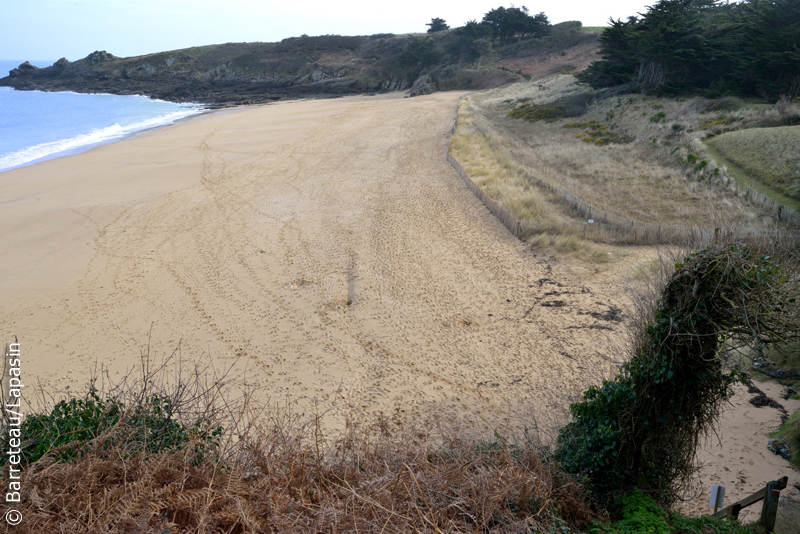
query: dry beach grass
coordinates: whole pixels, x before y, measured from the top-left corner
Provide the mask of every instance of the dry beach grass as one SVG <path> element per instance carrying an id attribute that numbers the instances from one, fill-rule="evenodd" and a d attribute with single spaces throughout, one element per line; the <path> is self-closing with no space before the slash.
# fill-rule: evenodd
<path id="1" fill-rule="evenodd" d="M 575 220 L 575 215 L 552 193 L 536 185 L 538 181 L 562 187 L 583 201 L 604 211 L 633 221 L 655 225 L 710 228 L 742 225 L 755 230 L 775 228 L 774 218 L 769 211 L 752 205 L 731 190 L 724 172 L 714 174 L 715 165 L 710 157 L 704 157 L 709 178 L 692 172 L 693 167 L 681 162 L 694 149 L 693 165 L 703 154 L 698 135 L 721 129 L 728 125 L 715 125 L 702 129 L 710 120 L 699 112 L 704 110 L 700 101 L 680 102 L 637 95 L 609 98 L 593 104 L 583 116 L 534 123 L 507 117 L 508 111 L 523 102 L 534 105 L 549 105 L 561 98 L 579 95 L 588 91 L 569 75 L 557 76 L 471 95 L 461 104 L 459 126 L 453 138 L 453 154 L 490 194 L 501 198 L 517 217 L 544 230 L 547 224 Z M 575 127 L 591 121 L 605 125 L 624 142 L 600 145 L 585 142 L 587 128 Z"/>
<path id="2" fill-rule="evenodd" d="M 122 402 L 128 415 L 149 411 L 147 399 L 160 398 L 171 410 L 171 419 L 190 429 L 199 416 L 205 426 L 224 429 L 220 435 L 191 434 L 183 447 L 148 450 L 135 419 L 124 417 L 89 441 L 61 445 L 42 458 L 24 467 L 21 482 L 26 498 L 16 507 L 25 520 L 17 527 L 0 526 L 4 532 L 137 533 L 386 532 L 416 532 L 447 533 L 480 531 L 503 532 L 566 526 L 577 528 L 596 517 L 582 488 L 560 472 L 535 434 L 516 442 L 472 431 L 469 420 L 456 425 L 434 418 L 412 420 L 398 413 L 349 419 L 343 431 L 329 434 L 321 429 L 321 413 L 310 419 L 292 411 L 291 404 L 259 404 L 250 393 L 227 381 L 228 373 L 212 360 L 201 366 L 184 366 L 184 372 L 174 376 L 163 373 L 169 357 L 150 367 L 148 354 L 140 371 L 116 383 L 94 381 L 93 393 L 103 400 L 112 397 Z M 37 413 L 49 413 L 52 402 L 38 405 Z M 69 462 L 61 458 L 70 451 L 76 453 Z M 154 440 L 156 425 L 148 423 Z"/>

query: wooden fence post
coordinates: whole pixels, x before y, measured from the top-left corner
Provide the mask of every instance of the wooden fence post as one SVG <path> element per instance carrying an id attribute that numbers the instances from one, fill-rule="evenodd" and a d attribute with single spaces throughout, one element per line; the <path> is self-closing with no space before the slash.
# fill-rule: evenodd
<path id="1" fill-rule="evenodd" d="M 785 478 L 778 481 L 772 481 L 767 484 L 762 508 L 761 519 L 761 524 L 764 529 L 765 533 L 769 534 L 774 530 L 779 502 L 780 490 L 786 487 L 786 483 Z"/>

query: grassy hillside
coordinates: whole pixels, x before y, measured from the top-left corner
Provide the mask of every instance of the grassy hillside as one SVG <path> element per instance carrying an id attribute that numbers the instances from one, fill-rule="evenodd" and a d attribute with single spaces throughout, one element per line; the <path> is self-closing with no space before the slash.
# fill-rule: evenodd
<path id="1" fill-rule="evenodd" d="M 711 146 L 757 180 L 796 200 L 800 200 L 800 126 L 787 126 L 772 128 L 756 128 L 725 133 L 707 141 Z"/>
<path id="2" fill-rule="evenodd" d="M 775 214 L 741 196 L 727 172 L 705 151 L 701 138 L 778 119 L 771 107 L 747 106 L 737 100 L 669 99 L 636 94 L 616 95 L 592 91 L 569 75 L 557 75 L 470 95 L 461 102 L 458 126 L 450 146 L 453 154 L 482 188 L 528 226 L 530 235 L 543 234 L 582 237 L 587 217 L 574 209 L 574 201 L 555 191 L 560 188 L 608 215 L 641 224 L 711 229 L 736 224 L 752 230 L 775 228 Z"/>
<path id="3" fill-rule="evenodd" d="M 469 40 L 458 28 L 427 34 L 352 36 L 326 35 L 289 38 L 277 43 L 231 43 L 202 46 L 125 58 L 99 51 L 75 62 L 61 60 L 51 67 L 39 69 L 29 65 L 13 70 L 0 84 L 22 90 L 97 92 L 121 94 L 142 94 L 172 101 L 192 101 L 225 105 L 254 103 L 307 95 L 322 96 L 404 90 L 410 89 L 418 79 L 425 84 L 425 92 L 456 89 L 484 89 L 521 81 L 539 73 L 542 64 L 571 71 L 584 68 L 597 57 L 598 35 L 584 30 L 578 21 L 553 25 L 547 35 L 520 40 L 504 45 L 487 37 Z"/>

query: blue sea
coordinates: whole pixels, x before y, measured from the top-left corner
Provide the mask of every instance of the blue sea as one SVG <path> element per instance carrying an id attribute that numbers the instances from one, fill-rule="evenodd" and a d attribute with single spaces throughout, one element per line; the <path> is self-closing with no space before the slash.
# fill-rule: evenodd
<path id="1" fill-rule="evenodd" d="M 95 146 L 128 137 L 142 131 L 166 125 L 201 112 L 204 106 L 193 104 L 179 104 L 152 99 L 142 96 L 127 96 L 104 94 L 80 94 L 69 92 L 16 91 L 0 86 L 0 172 L 44 160 L 85 151 Z M 9 71 L 24 62 L 19 60 L 0 60 L 0 78 L 8 75 Z M 41 68 L 52 65 L 54 61 L 30 61 L 34 65 Z"/>

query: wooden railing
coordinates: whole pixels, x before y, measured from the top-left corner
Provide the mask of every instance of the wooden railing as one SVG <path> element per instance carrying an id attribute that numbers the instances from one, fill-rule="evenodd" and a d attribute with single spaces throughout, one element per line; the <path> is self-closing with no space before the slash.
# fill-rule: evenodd
<path id="1" fill-rule="evenodd" d="M 780 493 L 781 490 L 787 487 L 788 481 L 788 477 L 785 476 L 778 480 L 770 482 L 762 489 L 745 498 L 718 511 L 712 516 L 717 518 L 730 517 L 736 519 L 742 509 L 752 505 L 763 500 L 763 502 L 760 522 L 765 532 L 769 533 L 774 530 Z"/>

